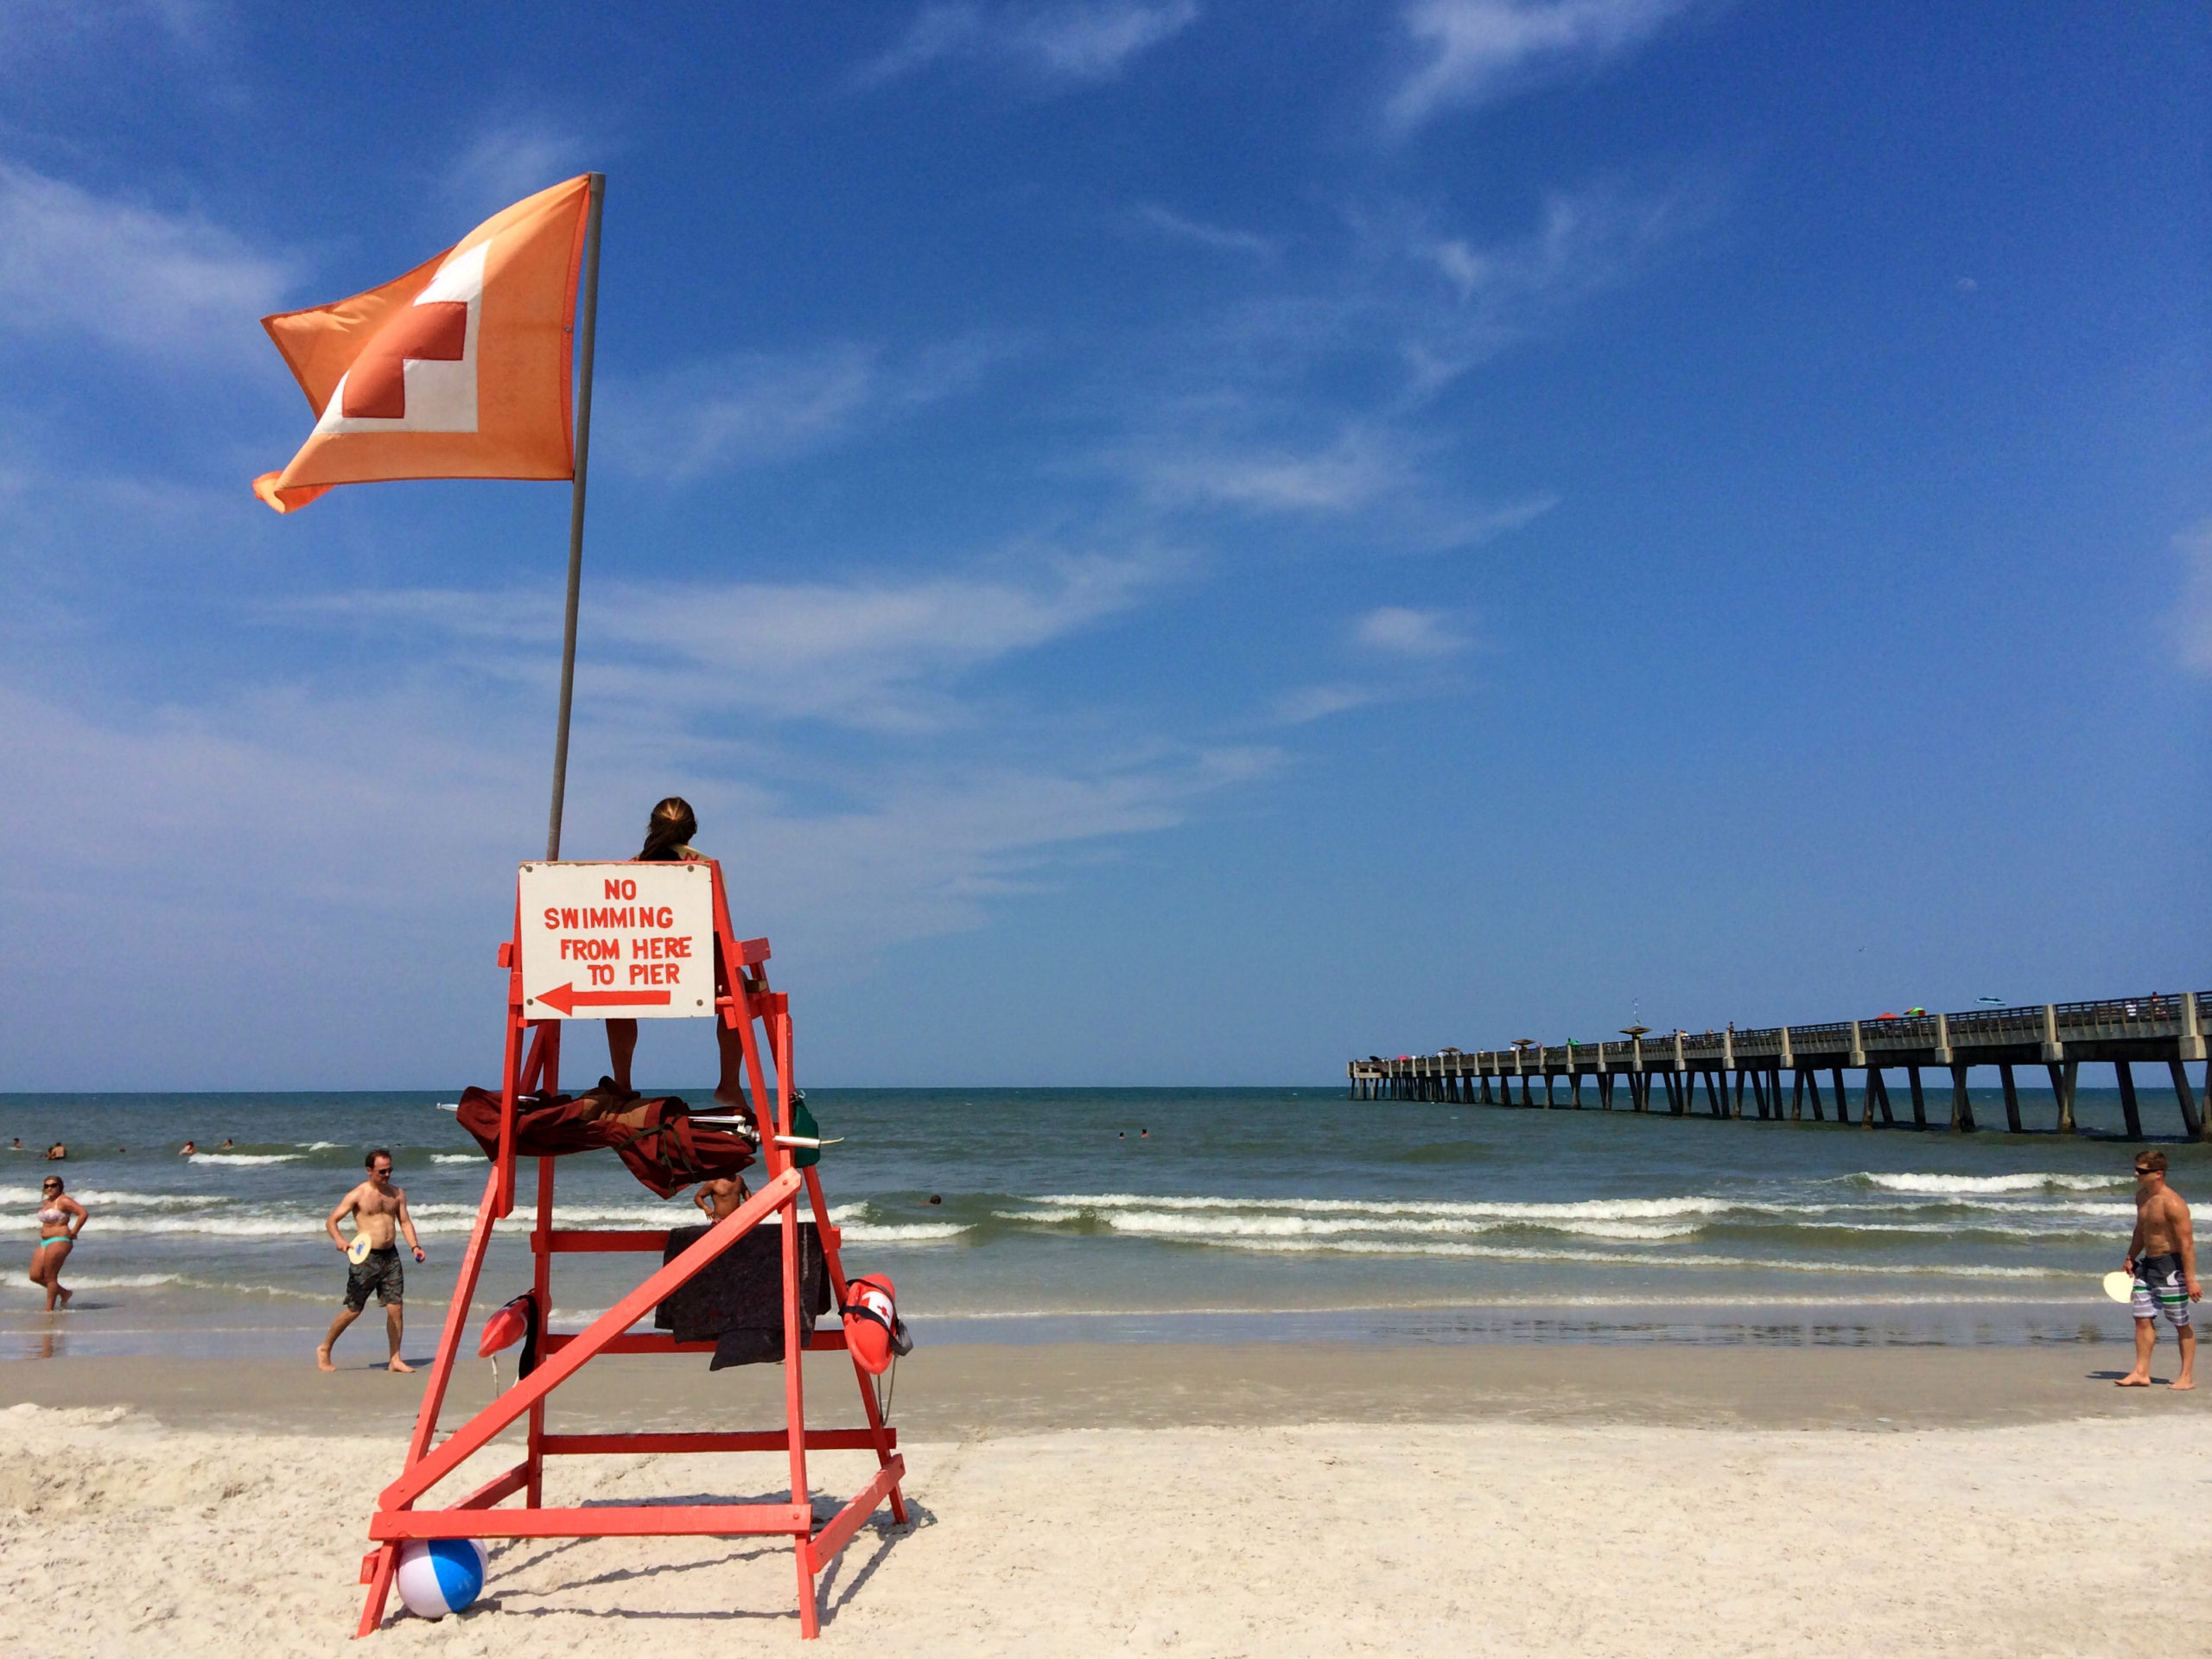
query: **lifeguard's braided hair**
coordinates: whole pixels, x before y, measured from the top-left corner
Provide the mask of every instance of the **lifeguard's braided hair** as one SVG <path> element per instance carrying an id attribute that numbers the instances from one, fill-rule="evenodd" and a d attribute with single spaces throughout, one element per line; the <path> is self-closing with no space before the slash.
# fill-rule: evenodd
<path id="1" fill-rule="evenodd" d="M 676 861 L 679 855 L 677 849 L 687 845 L 698 830 L 693 810 L 682 798 L 670 797 L 659 802 L 652 810 L 643 848 L 637 861 Z"/>

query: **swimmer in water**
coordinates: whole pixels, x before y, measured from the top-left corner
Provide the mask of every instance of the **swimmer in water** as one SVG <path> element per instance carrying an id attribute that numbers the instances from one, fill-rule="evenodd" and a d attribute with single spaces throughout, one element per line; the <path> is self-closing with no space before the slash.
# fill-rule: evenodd
<path id="1" fill-rule="evenodd" d="M 188 1139 L 179 1150 L 179 1156 L 190 1157 L 197 1154 L 196 1142 Z"/>
<path id="2" fill-rule="evenodd" d="M 37 1215 L 39 1238 L 29 1270 L 29 1280 L 46 1292 L 46 1312 L 67 1307 L 74 1294 L 60 1286 L 59 1275 L 89 1214 L 77 1200 L 66 1197 L 62 1178 L 50 1175 L 41 1183 L 41 1207 Z"/>
<path id="3" fill-rule="evenodd" d="M 58 1141 L 50 1145 L 42 1156 L 44 1161 L 60 1161 L 66 1160 L 68 1155 L 66 1143 Z"/>

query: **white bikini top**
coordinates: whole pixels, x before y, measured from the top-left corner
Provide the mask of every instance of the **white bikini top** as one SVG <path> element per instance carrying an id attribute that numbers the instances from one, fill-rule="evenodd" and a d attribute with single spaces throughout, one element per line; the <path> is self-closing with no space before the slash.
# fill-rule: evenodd
<path id="1" fill-rule="evenodd" d="M 67 1223 L 67 1212 L 56 1206 L 41 1210 L 38 1218 L 41 1224 L 49 1224 L 56 1223 Z"/>

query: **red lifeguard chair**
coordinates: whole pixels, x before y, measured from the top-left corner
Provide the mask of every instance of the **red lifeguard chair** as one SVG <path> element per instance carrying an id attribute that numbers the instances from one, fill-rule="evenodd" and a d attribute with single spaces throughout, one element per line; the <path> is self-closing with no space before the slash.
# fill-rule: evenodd
<path id="1" fill-rule="evenodd" d="M 896 1432 L 884 1422 L 870 1377 L 855 1360 L 865 1427 L 809 1430 L 804 1422 L 802 1351 L 847 1349 L 842 1325 L 803 1336 L 798 1227 L 801 1195 L 811 1211 L 836 1312 L 846 1307 L 848 1284 L 817 1168 L 794 1163 L 791 1027 L 787 998 L 767 987 L 768 940 L 734 938 L 720 864 L 533 864 L 522 867 L 514 939 L 499 948 L 499 965 L 508 970 L 508 1006 L 498 1153 L 485 1190 L 401 1473 L 378 1497 L 360 1579 L 369 1588 L 356 1637 L 380 1627 L 403 1541 L 435 1538 L 789 1535 L 794 1542 L 801 1637 L 819 1634 L 815 1580 L 887 1498 L 895 1523 L 907 1520 Z M 555 1157 L 537 1158 L 536 1226 L 531 1233 L 539 1365 L 445 1439 L 436 1442 L 441 1408 L 457 1360 L 493 1224 L 514 1209 L 518 1106 L 525 1097 L 556 1094 L 563 1021 L 624 1015 L 716 1018 L 741 1038 L 745 1077 L 757 1118 L 766 1180 L 760 1190 L 579 1334 L 547 1332 L 553 1256 L 571 1253 L 665 1251 L 666 1230 L 569 1230 L 554 1226 Z M 779 1428 L 675 1433 L 548 1433 L 546 1398 L 597 1354 L 713 1352 L 714 1343 L 678 1343 L 672 1335 L 632 1333 L 631 1325 L 772 1215 L 780 1217 L 785 1423 Z M 545 1459 L 567 1455 L 781 1451 L 789 1461 L 788 1503 L 547 1508 L 542 1504 Z M 874 1450 L 876 1474 L 828 1523 L 816 1527 L 807 1473 L 808 1451 Z M 417 1508 L 433 1489 L 499 1433 L 527 1416 L 524 1460 L 446 1508 Z M 584 954 L 550 953 L 552 938 L 597 936 L 667 940 L 667 959 L 614 961 L 631 982 L 606 988 L 615 975 L 583 972 Z M 629 887 L 630 900 L 531 910 L 532 888 L 560 882 Z M 526 963 L 563 961 L 588 988 L 524 983 Z M 655 885 L 690 906 L 656 903 Z M 519 1493 L 521 1507 L 498 1507 Z"/>

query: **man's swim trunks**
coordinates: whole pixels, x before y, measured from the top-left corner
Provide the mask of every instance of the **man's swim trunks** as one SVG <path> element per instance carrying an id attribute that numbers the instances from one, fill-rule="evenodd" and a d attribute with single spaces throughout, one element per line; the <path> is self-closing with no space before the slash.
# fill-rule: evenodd
<path id="1" fill-rule="evenodd" d="M 372 1250 L 364 1261 L 350 1268 L 343 1306 L 357 1313 L 364 1309 L 370 1294 L 374 1291 L 380 1306 L 397 1306 L 404 1301 L 404 1273 L 397 1245 Z"/>
<path id="2" fill-rule="evenodd" d="M 2148 1321 L 2162 1313 L 2177 1330 L 2188 1327 L 2191 1323 L 2187 1287 L 2180 1257 L 2177 1253 L 2144 1256 L 2136 1262 L 2131 1299 L 2133 1318 Z"/>

